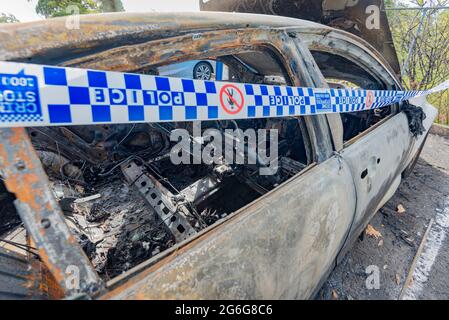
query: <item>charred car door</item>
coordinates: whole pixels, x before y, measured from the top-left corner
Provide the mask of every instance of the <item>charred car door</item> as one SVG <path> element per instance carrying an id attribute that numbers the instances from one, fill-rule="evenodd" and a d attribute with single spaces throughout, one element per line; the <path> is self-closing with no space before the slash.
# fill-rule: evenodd
<path id="1" fill-rule="evenodd" d="M 342 133 L 342 146 L 335 148 L 345 163 L 349 165 L 353 177 L 357 195 L 357 202 L 354 220 L 351 225 L 351 233 L 345 248 L 361 233 L 372 216 L 395 192 L 401 181 L 401 174 L 425 136 L 414 138 L 410 131 L 407 117 L 404 112 L 398 112 L 400 105 L 392 105 L 387 108 L 375 110 L 340 114 Z M 303 35 L 320 71 L 316 75 L 318 83 L 326 81 L 334 86 L 337 82 L 340 87 L 349 91 L 353 88 L 359 88 L 379 90 L 401 90 L 400 86 L 393 73 L 381 56 L 376 54 L 374 50 L 369 51 L 356 44 L 351 37 L 339 31 L 331 31 L 324 36 L 311 32 Z M 424 106 L 424 111 L 428 114 L 428 118 L 433 119 L 434 108 Z M 427 130 L 430 126 L 429 119 L 424 123 Z"/>

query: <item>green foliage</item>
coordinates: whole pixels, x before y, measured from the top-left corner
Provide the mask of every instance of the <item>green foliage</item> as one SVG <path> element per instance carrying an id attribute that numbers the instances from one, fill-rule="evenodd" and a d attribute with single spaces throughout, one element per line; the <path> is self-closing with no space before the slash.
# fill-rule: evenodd
<path id="1" fill-rule="evenodd" d="M 0 13 L 0 23 L 10 23 L 19 22 L 19 21 L 14 15 L 10 14 Z"/>
<path id="2" fill-rule="evenodd" d="M 41 15 L 47 18 L 52 17 L 64 16 L 73 14 L 73 11 L 68 9 L 69 6 L 77 6 L 80 14 L 84 14 L 104 12 L 110 12 L 125 11 L 121 0 L 39 0 L 36 6 L 36 12 Z"/>
<path id="3" fill-rule="evenodd" d="M 73 14 L 72 10 L 68 10 L 69 6 L 77 6 L 80 14 L 94 13 L 99 12 L 99 7 L 97 3 L 93 0 L 39 0 L 36 6 L 36 12 L 41 15 L 47 18 L 52 17 L 64 16 Z"/>
<path id="4" fill-rule="evenodd" d="M 422 16 L 422 10 L 401 10 L 387 11 L 388 18 L 394 41 L 395 46 L 399 60 L 402 66 L 407 58 L 409 59 L 409 66 L 402 80 L 404 87 L 410 89 L 423 90 L 431 88 L 449 78 L 449 10 L 435 10 L 429 9 L 423 21 L 422 32 L 417 36 L 417 29 Z M 449 124 L 449 91 L 433 94 L 427 98 L 439 110 L 439 114 L 435 122 Z M 409 4 L 396 0 L 389 0 L 386 7 L 405 7 Z M 427 1 L 415 1 L 413 6 L 428 6 Z M 437 5 L 445 5 L 449 4 L 449 0 L 440 0 Z M 415 45 L 413 50 L 409 57 L 409 49 L 416 37 Z"/>
<path id="5" fill-rule="evenodd" d="M 125 11 L 121 0 L 100 0 L 100 8 L 101 12 L 118 12 Z"/>

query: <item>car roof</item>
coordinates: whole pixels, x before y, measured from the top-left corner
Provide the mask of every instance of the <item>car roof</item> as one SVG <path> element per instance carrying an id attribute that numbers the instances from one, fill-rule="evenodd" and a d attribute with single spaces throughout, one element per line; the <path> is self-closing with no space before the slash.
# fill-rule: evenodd
<path id="1" fill-rule="evenodd" d="M 119 46 L 139 43 L 167 37 L 202 31 L 247 28 L 277 28 L 296 27 L 308 29 L 321 29 L 330 31 L 335 29 L 317 23 L 287 17 L 252 14 L 216 12 L 160 13 L 156 12 L 144 13 L 121 13 L 92 14 L 80 16 L 80 29 L 70 29 L 65 26 L 73 21 L 73 17 L 62 17 L 24 23 L 17 23 L 2 25 L 0 32 L 0 59 L 21 61 L 33 58 L 31 62 L 45 62 L 34 60 L 47 59 L 66 54 L 81 54 L 93 49 L 101 50 Z"/>

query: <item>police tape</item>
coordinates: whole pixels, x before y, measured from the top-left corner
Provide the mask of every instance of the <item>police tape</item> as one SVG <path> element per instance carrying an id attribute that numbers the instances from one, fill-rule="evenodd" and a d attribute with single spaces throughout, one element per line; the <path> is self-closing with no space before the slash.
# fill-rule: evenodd
<path id="1" fill-rule="evenodd" d="M 310 115 L 332 113 L 354 112 L 380 108 L 418 96 L 423 96 L 449 88 L 449 80 L 430 90 L 422 91 L 405 91 L 311 88 L 256 84 L 233 83 L 175 78 L 157 76 L 50 66 L 8 62 L 0 62 L 0 127 L 61 126 L 76 125 L 172 122 L 181 121 L 243 119 Z"/>

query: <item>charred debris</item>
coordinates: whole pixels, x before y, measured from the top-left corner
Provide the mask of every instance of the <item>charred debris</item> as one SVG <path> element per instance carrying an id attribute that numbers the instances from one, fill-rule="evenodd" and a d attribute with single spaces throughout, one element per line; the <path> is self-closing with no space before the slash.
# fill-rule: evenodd
<path id="1" fill-rule="evenodd" d="M 177 142 L 169 137 L 174 130 L 183 129 L 190 133 L 191 144 L 199 144 L 203 151 L 205 147 L 204 139 L 193 136 L 195 123 L 180 123 L 52 127 L 30 128 L 28 131 L 50 181 L 51 188 L 64 213 L 68 226 L 100 275 L 106 280 L 111 279 L 136 265 L 193 236 L 255 200 L 290 178 L 311 163 L 309 148 L 304 139 L 306 133 L 302 118 L 284 118 L 229 121 L 210 121 L 201 123 L 201 133 L 213 128 L 224 136 L 232 129 L 238 133 L 230 149 L 234 154 L 243 153 L 246 160 L 254 156 L 254 162 L 246 161 L 242 164 L 230 164 L 221 156 L 219 163 L 173 164 L 170 158 L 170 153 Z M 274 174 L 261 175 L 258 170 L 267 164 L 252 153 L 249 146 L 249 137 L 245 135 L 246 129 L 276 131 L 278 167 Z M 1 234 L 21 225 L 12 203 L 14 196 L 5 192 L 2 202 L 11 204 L 3 209 L 11 213 L 2 224 Z M 269 154 L 274 141 L 268 136 L 265 148 Z M 239 139 L 248 143 L 239 145 Z"/>

